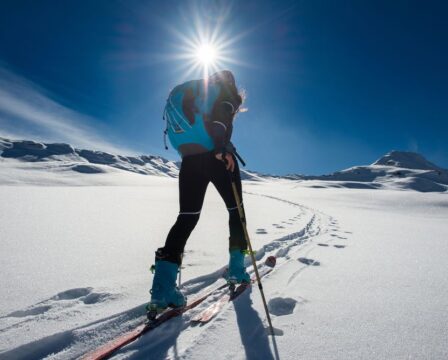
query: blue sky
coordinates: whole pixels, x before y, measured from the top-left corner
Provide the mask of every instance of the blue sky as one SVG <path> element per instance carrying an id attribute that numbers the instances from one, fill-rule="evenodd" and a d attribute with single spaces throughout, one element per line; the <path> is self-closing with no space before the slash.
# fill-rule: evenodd
<path id="1" fill-rule="evenodd" d="M 448 3 L 441 1 L 241 1 L 145 1 L 141 0 L 49 1 L 2 0 L 0 4 L 0 135 L 51 141 L 64 141 L 79 146 L 110 151 L 159 154 L 175 160 L 179 156 L 171 149 L 165 152 L 162 139 L 163 123 L 161 115 L 169 89 L 188 77 L 200 78 L 201 70 L 188 74 L 189 65 L 181 56 L 189 46 L 185 40 L 197 37 L 198 29 L 219 29 L 218 38 L 229 43 L 225 50 L 232 62 L 222 62 L 222 66 L 235 72 L 238 85 L 246 90 L 248 111 L 239 115 L 235 123 L 234 142 L 252 170 L 279 174 L 294 173 L 321 174 L 360 164 L 369 164 L 391 149 L 417 151 L 438 164 L 448 169 L 448 29 L 446 25 Z"/>

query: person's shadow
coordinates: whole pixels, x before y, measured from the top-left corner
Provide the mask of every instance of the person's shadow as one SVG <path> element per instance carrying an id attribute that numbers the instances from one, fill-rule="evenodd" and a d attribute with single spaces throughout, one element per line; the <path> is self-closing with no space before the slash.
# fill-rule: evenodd
<path id="1" fill-rule="evenodd" d="M 173 349 L 174 355 L 173 353 L 174 359 L 178 359 L 177 348 L 177 340 L 182 331 L 188 326 L 188 322 L 183 319 L 181 315 L 168 321 L 149 333 L 142 336 L 141 338 L 127 346 L 124 350 L 129 359 L 135 360 L 158 359 L 167 359 L 170 349 Z"/>
<path id="2" fill-rule="evenodd" d="M 237 322 L 239 329 L 240 335 L 246 354 L 246 359 L 251 360 L 259 359 L 274 360 L 279 360 L 279 356 L 277 347 L 274 336 L 271 337 L 273 342 L 275 357 L 272 353 L 269 343 L 268 331 L 264 326 L 262 321 L 257 312 L 253 309 L 250 295 L 252 291 L 252 287 L 250 287 L 236 299 L 233 302 L 237 318 Z"/>

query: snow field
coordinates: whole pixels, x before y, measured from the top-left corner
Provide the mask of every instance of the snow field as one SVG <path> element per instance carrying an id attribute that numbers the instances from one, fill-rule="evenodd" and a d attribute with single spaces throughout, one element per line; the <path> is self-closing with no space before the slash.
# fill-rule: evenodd
<path id="1" fill-rule="evenodd" d="M 296 359 L 300 358 L 335 359 L 446 359 L 448 354 L 446 343 L 448 332 L 447 327 L 448 283 L 445 275 L 448 269 L 446 260 L 448 231 L 446 223 L 448 200 L 435 194 L 404 193 L 395 191 L 372 192 L 367 190 L 344 191 L 338 190 L 310 190 L 289 186 L 279 187 L 275 184 L 267 184 L 259 191 L 268 196 L 274 196 L 318 208 L 328 214 L 337 214 L 337 218 L 320 216 L 318 222 L 321 230 L 301 246 L 289 252 L 288 257 L 275 271 L 264 279 L 264 287 L 268 299 L 276 299 L 277 305 L 270 309 L 274 326 L 282 336 L 268 337 L 265 332 L 266 323 L 260 296 L 255 286 L 250 293 L 245 293 L 217 317 L 214 322 L 206 325 L 204 336 L 197 336 L 188 348 L 182 348 L 181 334 L 173 343 L 167 357 L 176 358 L 172 350 L 176 346 L 180 359 L 202 359 L 212 352 L 215 359 Z M 143 358 L 145 345 L 136 345 L 134 358 Z"/>
<path id="2" fill-rule="evenodd" d="M 121 331 L 131 324 L 123 323 L 123 317 L 131 322 L 142 313 L 142 304 L 148 301 L 151 278 L 148 268 L 153 262 L 154 251 L 162 244 L 177 215 L 177 182 L 173 179 L 146 176 L 148 186 L 80 186 L 76 187 L 10 186 L 0 187 L 0 197 L 6 200 L 0 210 L 2 279 L 0 334 L 1 350 L 14 349 L 11 355 L 26 357 L 44 344 L 43 354 L 60 351 L 60 358 L 66 358 L 65 346 L 73 357 L 78 356 L 88 348 Z M 182 275 L 186 293 L 193 293 L 216 280 L 228 260 L 227 249 L 228 245 L 227 210 L 215 190 L 210 185 L 201 219 L 188 244 Z M 254 248 L 260 248 L 274 237 L 286 236 L 292 228 L 308 220 L 292 205 L 244 194 L 250 228 L 266 228 L 266 233 L 253 235 Z M 95 330 L 73 330 L 111 316 L 105 325 Z M 272 211 L 272 225 L 263 221 L 267 210 Z M 282 224 L 285 214 L 292 220 Z M 126 312 L 122 315 L 115 322 L 115 314 Z M 22 337 L 26 329 L 27 337 Z"/>
<path id="3" fill-rule="evenodd" d="M 407 193 L 388 191 L 375 192 L 367 191 L 309 191 L 294 189 L 294 195 L 286 188 L 273 190 L 278 197 L 289 193 L 289 199 L 300 199 L 301 203 L 314 206 L 327 213 L 337 215 L 337 221 L 330 225 L 330 231 L 314 240 L 319 245 L 300 249 L 298 256 L 273 274 L 271 283 L 278 291 L 271 296 L 291 297 L 299 302 L 291 316 L 275 317 L 274 324 L 285 332 L 284 336 L 276 339 L 281 358 L 358 359 L 447 359 L 448 318 L 445 310 L 448 305 L 448 282 L 445 275 L 448 269 L 448 264 L 445 259 L 448 248 L 448 227 L 446 222 L 448 206 L 448 199 L 432 194 Z M 319 262 L 319 266 L 303 265 L 300 258 L 307 258 Z M 254 296 L 254 308 L 261 309 L 260 299 Z"/>
<path id="4" fill-rule="evenodd" d="M 212 353 L 213 359 L 448 359 L 447 337 L 448 282 L 446 278 L 448 245 L 448 200 L 444 194 L 385 190 L 335 189 L 321 182 L 321 188 L 309 188 L 304 184 L 283 180 L 244 183 L 244 196 L 250 233 L 260 264 L 268 255 L 277 255 L 278 261 L 275 270 L 262 280 L 276 333 L 274 338 L 267 335 L 265 316 L 258 288 L 254 286 L 229 305 L 209 323 L 202 326 L 192 326 L 188 321 L 217 297 L 213 296 L 196 309 L 166 323 L 118 352 L 114 359 L 209 359 Z M 68 359 L 76 358 L 141 323 L 151 277 L 147 271 L 156 248 L 161 245 L 177 214 L 177 183 L 175 179 L 101 173 L 101 182 L 106 180 L 115 186 L 99 186 L 94 174 L 89 176 L 89 186 L 0 186 L 0 235 L 1 287 L 0 358 L 27 359 L 31 358 Z M 216 192 L 210 187 L 200 221 L 187 246 L 183 272 L 183 290 L 189 296 L 217 282 L 227 259 L 227 221 L 225 208 Z"/>

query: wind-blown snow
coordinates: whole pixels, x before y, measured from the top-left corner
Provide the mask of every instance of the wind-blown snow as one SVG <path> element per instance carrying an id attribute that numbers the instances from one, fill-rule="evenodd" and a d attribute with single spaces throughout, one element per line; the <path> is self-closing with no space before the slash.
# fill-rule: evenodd
<path id="1" fill-rule="evenodd" d="M 231 359 L 447 359 L 448 263 L 445 258 L 448 251 L 448 198 L 441 192 L 422 193 L 422 184 L 413 185 L 408 183 L 428 180 L 430 190 L 445 170 L 419 160 L 417 169 L 412 157 L 392 152 L 372 165 L 352 168 L 332 175 L 335 179 L 288 180 L 256 174 L 257 181 L 244 181 L 244 198 L 250 233 L 260 266 L 269 255 L 277 255 L 277 267 L 263 281 L 276 336 L 267 336 L 265 316 L 257 286 L 246 292 L 205 326 L 192 326 L 189 320 L 213 301 L 213 297 L 194 310 L 168 322 L 121 350 L 114 358 L 150 359 Z M 128 157 L 76 149 L 65 144 L 43 144 L 0 139 L 0 271 L 0 359 L 75 359 L 142 322 L 152 276 L 148 270 L 157 247 L 161 246 L 178 212 L 176 163 L 158 158 Z M 227 212 L 219 196 L 210 186 L 199 224 L 188 241 L 182 272 L 182 290 L 190 297 L 218 281 L 227 261 Z M 403 177 L 392 175 L 396 171 L 407 171 Z M 350 187 L 350 183 L 365 184 L 364 188 Z M 434 170 L 442 173 L 431 180 Z"/>

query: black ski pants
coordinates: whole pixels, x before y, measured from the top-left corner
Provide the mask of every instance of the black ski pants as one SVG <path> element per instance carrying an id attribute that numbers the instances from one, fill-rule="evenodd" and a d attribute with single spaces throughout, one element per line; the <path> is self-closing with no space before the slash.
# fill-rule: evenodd
<path id="1" fill-rule="evenodd" d="M 200 154 L 187 156 L 183 157 L 179 175 L 179 188 L 180 210 L 177 220 L 171 229 L 168 235 L 165 243 L 165 247 L 161 249 L 166 259 L 174 262 L 179 263 L 187 240 L 195 227 L 199 219 L 207 187 L 210 182 L 214 185 L 225 203 L 229 214 L 229 227 L 230 231 L 229 244 L 229 249 L 247 249 L 247 245 L 244 233 L 232 187 L 231 180 L 235 181 L 240 200 L 242 202 L 242 189 L 240 173 L 237 161 L 235 158 L 235 168 L 233 173 L 227 172 L 224 162 L 217 159 L 212 151 Z"/>

